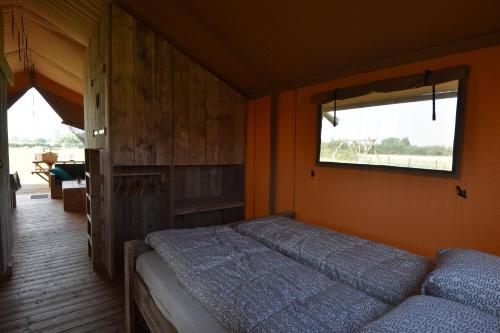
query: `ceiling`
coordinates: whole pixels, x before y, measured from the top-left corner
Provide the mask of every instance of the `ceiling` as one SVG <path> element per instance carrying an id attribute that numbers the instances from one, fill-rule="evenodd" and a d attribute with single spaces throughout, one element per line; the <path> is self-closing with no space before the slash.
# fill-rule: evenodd
<path id="1" fill-rule="evenodd" d="M 275 91 L 382 67 L 470 49 L 500 44 L 500 0 L 469 1 L 449 0 L 425 0 L 410 2 L 398 0 L 373 1 L 299 0 L 241 0 L 237 1 L 217 0 L 113 0 L 117 4 L 161 34 L 205 67 L 247 96 L 252 97 Z M 36 73 L 80 95 L 83 91 L 83 71 L 87 42 L 109 0 L 0 0 L 4 16 L 5 53 L 12 70 L 16 74 L 23 73 L 23 64 L 19 61 L 17 40 L 11 36 L 11 12 L 21 7 Z"/>
<path id="2" fill-rule="evenodd" d="M 163 34 L 175 45 L 230 84 L 248 96 L 262 95 L 272 91 L 312 83 L 342 75 L 347 75 L 381 66 L 397 65 L 397 61 L 415 61 L 418 57 L 443 55 L 442 53 L 459 51 L 463 48 L 500 44 L 500 0 L 494 0 L 428 0 L 412 1 L 390 0 L 373 1 L 303 0 L 240 0 L 236 1 L 218 0 L 188 0 L 178 1 L 152 0 L 146 1 L 116 0 L 123 8 Z M 437 46 L 445 46 L 441 51 Z M 434 52 L 421 52 L 428 49 Z"/>
<path id="3" fill-rule="evenodd" d="M 106 8 L 106 2 L 101 0 L 0 0 L 3 16 L 3 23 L 5 56 L 10 67 L 16 78 L 16 84 L 12 87 L 8 87 L 8 105 L 10 106 L 30 88 L 34 85 L 42 95 L 59 115 L 64 123 L 77 127 L 83 128 L 83 71 L 87 44 L 98 20 Z M 18 32 L 22 31 L 24 25 L 24 36 L 28 41 L 28 52 L 34 66 L 36 74 L 34 83 L 25 73 L 24 44 L 19 45 Z M 12 25 L 14 17 L 14 30 Z"/>

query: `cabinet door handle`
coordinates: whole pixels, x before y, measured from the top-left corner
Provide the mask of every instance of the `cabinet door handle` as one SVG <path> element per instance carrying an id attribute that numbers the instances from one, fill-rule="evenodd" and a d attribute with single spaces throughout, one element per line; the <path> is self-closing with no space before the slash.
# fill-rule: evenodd
<path id="1" fill-rule="evenodd" d="M 4 163 L 2 159 L 0 159 L 0 169 L 3 169 L 4 165 Z"/>

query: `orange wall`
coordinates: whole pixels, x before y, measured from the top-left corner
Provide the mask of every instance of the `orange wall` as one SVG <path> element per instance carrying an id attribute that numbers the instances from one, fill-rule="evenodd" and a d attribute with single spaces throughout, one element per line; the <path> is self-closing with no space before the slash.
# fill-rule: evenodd
<path id="1" fill-rule="evenodd" d="M 246 218 L 252 218 L 258 216 L 263 216 L 269 214 L 269 195 L 270 167 L 270 120 L 271 98 L 266 97 L 248 102 L 247 123 L 247 142 L 246 175 L 246 210 L 245 212 Z"/>
<path id="2" fill-rule="evenodd" d="M 389 244 L 428 256 L 434 256 L 437 249 L 444 247 L 465 247 L 477 249 L 500 255 L 500 184 L 500 47 L 494 47 L 368 73 L 282 93 L 277 96 L 276 110 L 277 124 L 275 196 L 276 211 L 293 210 L 297 212 L 298 219 Z M 310 100 L 311 95 L 323 91 L 394 77 L 453 66 L 467 63 L 470 67 L 467 92 L 464 139 L 460 178 L 419 175 L 409 173 L 349 168 L 319 167 L 315 165 L 317 112 Z M 247 211 L 247 217 L 266 215 L 269 211 L 269 144 L 265 142 L 270 136 L 269 116 L 271 112 L 270 97 L 249 102 L 249 108 L 254 108 L 254 113 L 249 112 L 249 128 L 248 147 L 255 150 L 255 159 L 247 162 L 255 166 L 251 174 L 247 174 L 247 183 L 255 183 L 252 199 L 252 215 Z M 468 191 L 468 198 L 464 200 L 456 195 L 455 185 L 460 185 Z M 315 177 L 310 176 L 311 170 L 315 172 Z"/>

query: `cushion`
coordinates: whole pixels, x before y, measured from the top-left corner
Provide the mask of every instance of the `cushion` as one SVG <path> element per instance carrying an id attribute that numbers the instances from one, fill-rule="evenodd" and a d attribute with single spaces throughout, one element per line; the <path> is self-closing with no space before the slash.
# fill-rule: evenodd
<path id="1" fill-rule="evenodd" d="M 476 308 L 483 311 L 500 317 L 500 257 L 474 250 L 468 249 L 443 249 L 438 252 L 438 259 L 436 267 L 427 277 L 422 287 L 422 293 L 424 294 L 443 298 Z"/>
<path id="2" fill-rule="evenodd" d="M 488 314 L 470 307 L 454 302 L 430 296 L 414 296 L 409 298 L 404 302 L 382 317 L 364 327 L 360 332 L 367 333 L 385 333 L 387 332 L 416 333 L 427 332 L 425 333 L 442 332 L 465 333 L 481 332 L 486 333 L 500 332 L 500 318 Z"/>
<path id="3" fill-rule="evenodd" d="M 235 229 L 241 233 L 253 238 L 282 253 L 325 274 L 332 279 L 341 281 L 358 290 L 389 304 L 397 305 L 410 296 L 419 294 L 422 282 L 432 266 L 427 258 L 376 242 L 340 233 L 300 222 L 280 216 L 270 216 L 237 225 Z"/>
<path id="4" fill-rule="evenodd" d="M 70 180 L 74 178 L 65 170 L 59 167 L 54 167 L 54 168 L 49 170 L 50 173 L 55 175 L 56 179 L 61 180 Z"/>

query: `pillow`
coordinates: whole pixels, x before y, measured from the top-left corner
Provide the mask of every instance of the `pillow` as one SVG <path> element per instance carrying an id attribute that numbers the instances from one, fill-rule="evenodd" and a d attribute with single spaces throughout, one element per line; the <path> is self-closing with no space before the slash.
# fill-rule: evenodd
<path id="1" fill-rule="evenodd" d="M 443 249 L 438 252 L 438 258 L 436 269 L 428 275 L 422 287 L 422 293 L 424 294 L 443 298 L 470 306 L 488 313 L 500 317 L 500 257 L 469 249 Z"/>
<path id="2" fill-rule="evenodd" d="M 444 299 L 428 296 L 414 296 L 409 298 L 384 316 L 362 328 L 358 333 L 384 333 L 388 332 L 407 333 L 419 333 L 424 332 L 428 333 L 441 332 L 468 333 L 479 332 L 483 333 L 490 332 L 500 332 L 500 318 L 461 304 Z"/>
<path id="3" fill-rule="evenodd" d="M 70 180 L 74 178 L 65 170 L 59 167 L 55 167 L 49 170 L 50 173 L 55 175 L 58 180 Z"/>

